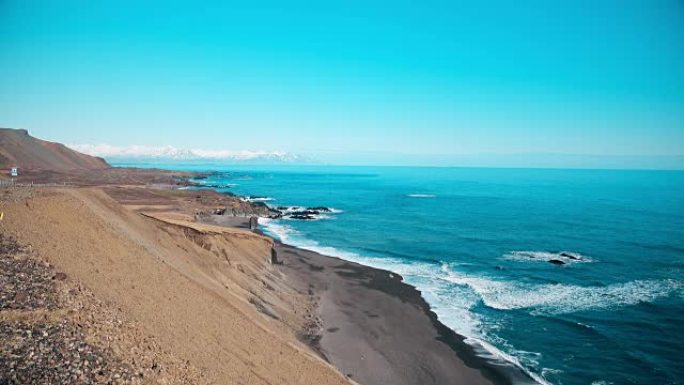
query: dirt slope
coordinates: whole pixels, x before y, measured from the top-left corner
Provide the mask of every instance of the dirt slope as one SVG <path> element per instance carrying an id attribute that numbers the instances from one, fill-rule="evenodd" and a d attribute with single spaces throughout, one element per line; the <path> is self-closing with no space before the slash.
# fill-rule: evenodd
<path id="1" fill-rule="evenodd" d="M 27 130 L 19 129 L 0 128 L 0 169 L 5 169 L 11 167 L 18 167 L 22 170 L 46 170 L 63 172 L 105 169 L 110 167 L 104 159 L 83 154 L 70 149 L 61 144 L 38 139 L 29 135 Z"/>
<path id="2" fill-rule="evenodd" d="M 5 217 L 0 226 L 4 233 L 12 234 L 47 260 L 92 291 L 97 298 L 119 309 L 125 316 L 141 325 L 144 333 L 153 336 L 163 350 L 200 371 L 203 380 L 210 384 L 343 384 L 348 382 L 337 370 L 316 356 L 296 338 L 295 331 L 312 315 L 306 305 L 306 293 L 301 293 L 288 286 L 281 273 L 269 263 L 272 240 L 246 231 L 223 231 L 206 226 L 184 226 L 183 220 L 160 220 L 144 216 L 121 205 L 100 189 L 60 189 L 36 190 L 29 199 L 18 201 L 5 200 L 3 209 Z"/>

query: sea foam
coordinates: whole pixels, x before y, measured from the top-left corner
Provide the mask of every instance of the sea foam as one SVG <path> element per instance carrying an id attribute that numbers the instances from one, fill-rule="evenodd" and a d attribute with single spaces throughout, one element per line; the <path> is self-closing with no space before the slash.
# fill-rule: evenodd
<path id="1" fill-rule="evenodd" d="M 548 262 L 554 260 L 559 260 L 567 264 L 572 263 L 586 263 L 595 261 L 591 258 L 576 252 L 561 251 L 559 252 L 537 251 L 513 251 L 502 256 L 505 259 L 526 262 Z"/>
<path id="2" fill-rule="evenodd" d="M 269 197 L 251 197 L 247 196 L 240 199 L 244 200 L 242 201 L 249 202 L 264 202 L 273 201 L 276 199 Z"/>
<path id="3" fill-rule="evenodd" d="M 486 306 L 499 310 L 528 309 L 537 313 L 560 314 L 588 310 L 614 308 L 648 302 L 674 294 L 681 295 L 684 282 L 670 279 L 656 280 L 638 280 L 604 286 L 582 286 L 558 284 L 527 284 L 515 282 L 497 280 L 479 276 L 471 276 L 459 273 L 445 265 L 446 279 L 451 282 L 469 287 L 478 295 Z"/>
<path id="4" fill-rule="evenodd" d="M 437 315 L 440 321 L 460 335 L 466 337 L 465 342 L 472 346 L 478 355 L 500 365 L 516 368 L 530 377 L 534 383 L 541 385 L 550 385 L 544 378 L 528 369 L 530 365 L 534 366 L 535 362 L 523 362 L 514 356 L 495 347 L 492 343 L 488 342 L 482 321 L 477 315 L 469 310 L 481 299 L 475 293 L 464 291 L 454 292 L 454 284 L 448 279 L 444 269 L 440 265 L 417 261 L 408 261 L 396 258 L 362 256 L 360 254 L 322 245 L 315 241 L 304 237 L 302 233 L 285 224 L 280 220 L 265 218 L 259 218 L 259 222 L 263 227 L 266 233 L 289 245 L 354 262 L 380 269 L 387 270 L 402 276 L 405 282 L 418 288 L 432 309 Z"/>
<path id="5" fill-rule="evenodd" d="M 413 194 L 409 194 L 406 196 L 413 198 L 435 198 L 436 196 L 437 195 L 429 194 L 421 194 L 415 193 Z"/>

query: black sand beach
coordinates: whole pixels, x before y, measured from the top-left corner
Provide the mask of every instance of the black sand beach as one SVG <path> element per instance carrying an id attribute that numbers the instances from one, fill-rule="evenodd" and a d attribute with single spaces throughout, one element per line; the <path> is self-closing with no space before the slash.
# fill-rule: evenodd
<path id="1" fill-rule="evenodd" d="M 474 354 L 471 347 L 465 344 L 462 338 L 439 322 L 417 289 L 402 282 L 401 277 L 396 274 L 285 245 L 277 242 L 278 257 L 282 262 L 282 270 L 294 285 L 309 292 L 319 304 L 318 308 L 321 325 L 313 325 L 304 337 L 322 356 L 354 380 L 364 385 L 383 384 L 413 385 L 422 384 L 504 384 L 511 383 L 510 375 L 498 370 Z"/>
<path id="2" fill-rule="evenodd" d="M 403 282 L 401 277 L 397 274 L 305 250 L 276 241 L 275 246 L 279 262 L 279 268 L 294 287 L 310 296 L 317 304 L 318 313 L 303 332 L 300 337 L 324 358 L 353 380 L 364 385 L 382 385 L 386 384 L 409 385 L 444 384 L 534 384 L 532 380 L 512 365 L 499 366 L 475 354 L 474 348 L 465 343 L 463 338 L 441 323 L 416 288 Z M 220 216 L 211 216 L 206 222 L 226 226 L 248 228 L 248 218 Z"/>

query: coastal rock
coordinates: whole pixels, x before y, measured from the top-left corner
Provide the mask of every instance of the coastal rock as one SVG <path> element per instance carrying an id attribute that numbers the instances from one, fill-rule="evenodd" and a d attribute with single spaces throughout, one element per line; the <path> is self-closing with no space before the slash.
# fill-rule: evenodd
<path id="1" fill-rule="evenodd" d="M 292 219 L 307 220 L 313 220 L 316 218 L 312 215 L 297 214 L 293 215 L 291 215 L 288 217 Z"/>
<path id="2" fill-rule="evenodd" d="M 249 226 L 250 230 L 256 230 L 258 227 L 258 217 L 254 216 L 251 216 L 249 222 Z"/>
<path id="3" fill-rule="evenodd" d="M 549 263 L 557 265 L 564 265 L 565 263 L 564 261 L 557 259 L 552 259 L 548 261 Z"/>
<path id="4" fill-rule="evenodd" d="M 582 258 L 577 255 L 567 252 L 561 252 L 560 251 L 559 256 L 574 260 L 581 260 Z"/>
<path id="5" fill-rule="evenodd" d="M 278 219 L 285 218 L 299 220 L 314 220 L 328 218 L 330 218 L 324 214 L 336 213 L 335 209 L 323 206 L 308 207 L 296 206 L 277 206 L 276 208 L 268 207 L 269 212 L 268 217 L 272 219 Z M 254 202 L 251 204 L 264 204 L 261 202 Z"/>
<path id="6" fill-rule="evenodd" d="M 319 213 L 318 211 L 307 209 L 308 210 L 294 211 L 290 213 L 291 216 L 300 215 L 318 215 Z"/>
<path id="7" fill-rule="evenodd" d="M 255 201 L 257 202 L 249 202 L 252 206 L 258 208 L 262 208 L 269 209 L 269 208 L 266 203 L 259 201 Z"/>
<path id="8" fill-rule="evenodd" d="M 331 212 L 333 211 L 329 208 L 321 206 L 317 207 L 307 208 L 307 210 L 321 212 Z"/>

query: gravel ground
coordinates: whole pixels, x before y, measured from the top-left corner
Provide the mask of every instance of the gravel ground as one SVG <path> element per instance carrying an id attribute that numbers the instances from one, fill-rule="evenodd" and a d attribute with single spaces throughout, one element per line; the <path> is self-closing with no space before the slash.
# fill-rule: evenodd
<path id="1" fill-rule="evenodd" d="M 56 309 L 59 303 L 54 279 L 63 279 L 67 277 L 63 274 L 54 274 L 47 263 L 28 257 L 27 250 L 19 246 L 14 239 L 6 237 L 0 234 L 0 310 L 9 309 L 33 310 L 40 309 Z"/>
<path id="2" fill-rule="evenodd" d="M 0 383 L 11 384 L 99 384 L 130 383 L 133 377 L 132 369 L 111 357 L 101 350 L 85 342 L 85 337 L 76 325 L 65 320 L 61 322 L 30 323 L 22 322 L 0 322 L 0 335 L 2 339 L 0 346 Z"/>
<path id="3" fill-rule="evenodd" d="M 66 274 L 57 271 L 51 265 L 32 254 L 31 248 L 19 245 L 15 240 L 0 233 L 0 385 L 9 385 L 144 384 L 185 384 L 202 383 L 199 371 L 164 353 L 153 339 L 144 335 L 134 323 L 125 321 L 121 312 L 97 300 L 92 293 L 77 283 L 71 282 Z"/>

